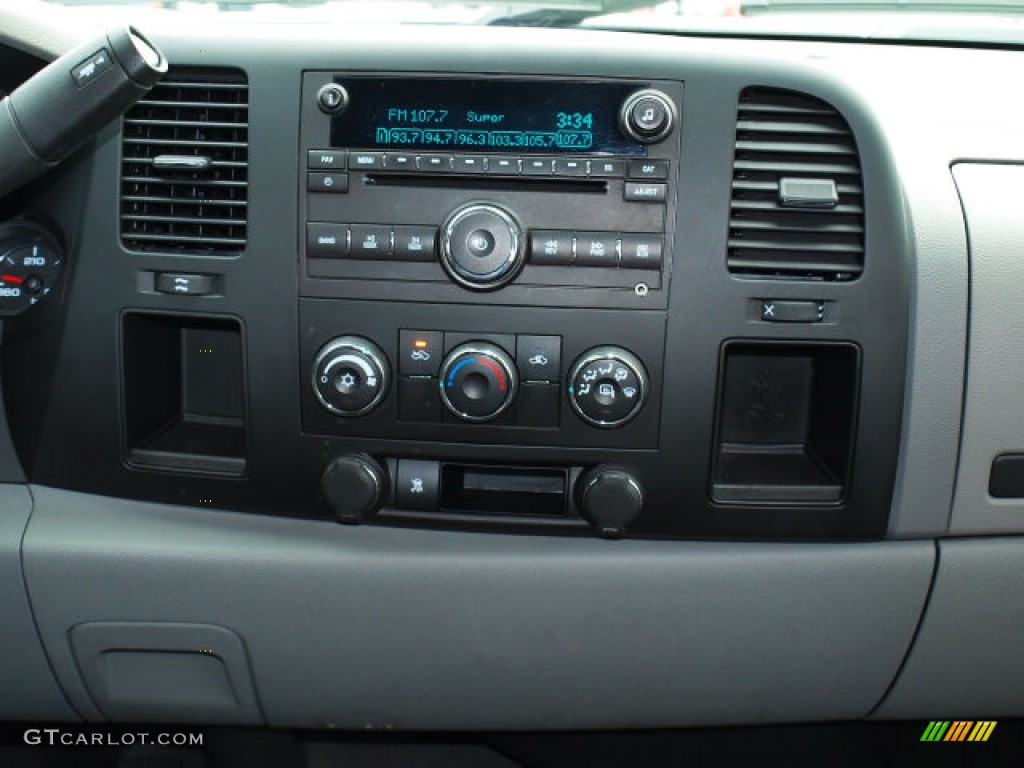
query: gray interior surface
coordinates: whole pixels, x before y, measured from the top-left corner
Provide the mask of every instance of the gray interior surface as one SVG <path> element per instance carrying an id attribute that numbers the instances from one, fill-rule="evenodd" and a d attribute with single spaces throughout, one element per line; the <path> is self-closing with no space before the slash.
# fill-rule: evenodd
<path id="1" fill-rule="evenodd" d="M 5 408 L 0 407 L 0 483 L 23 483 L 25 479 L 22 469 L 10 437 Z M 0 323 L 0 332 L 2 332 L 2 323 Z"/>
<path id="2" fill-rule="evenodd" d="M 262 721 L 243 642 L 233 631 L 210 624 L 155 622 L 101 622 L 81 623 L 70 630 L 69 637 L 79 670 L 93 700 L 106 717 L 113 720 L 150 722 L 199 721 L 211 723 L 256 724 Z"/>
<path id="3" fill-rule="evenodd" d="M 32 508 L 32 498 L 26 486 L 0 485 L 0 582 L 3 586 L 0 596 L 0 650 L 0 681 L 0 719 L 42 719 L 65 720 L 76 719 L 59 688 L 41 646 L 23 581 L 21 562 L 21 543 Z"/>
<path id="4" fill-rule="evenodd" d="M 948 715 L 940 713 L 970 712 L 973 718 L 1017 717 L 1024 707 L 1024 647 L 1021 643 L 1020 628 L 1024 622 L 1024 606 L 1020 599 L 1020 586 L 1024 581 L 1024 538 L 1003 537 L 941 541 L 937 571 L 932 595 L 911 654 L 893 689 L 875 716 L 882 718 L 930 718 Z"/>
<path id="5" fill-rule="evenodd" d="M 1002 453 L 1024 452 L 1024 411 L 1021 407 L 1021 382 L 1024 377 L 1024 304 L 1021 300 L 1021 285 L 1024 280 L 1024 266 L 1021 261 L 1021 244 L 1024 240 L 1024 208 L 1018 191 L 1024 179 L 1024 167 L 1006 165 L 957 164 L 954 173 L 966 213 L 971 253 L 971 316 L 969 362 L 966 391 L 963 440 L 950 531 L 955 534 L 970 534 L 1024 531 L 1024 499 L 994 499 L 987 492 L 992 461 Z"/>
<path id="6" fill-rule="evenodd" d="M 25 569 L 47 649 L 71 700 L 90 719 L 99 715 L 87 697 L 68 646 L 68 629 L 83 622 L 103 620 L 219 623 L 243 637 L 267 722 L 275 726 L 391 727 L 405 729 L 552 729 L 862 718 L 882 695 L 902 661 L 924 602 L 932 570 L 933 546 L 925 542 L 805 545 L 621 542 L 342 527 L 330 522 L 294 521 L 124 502 L 36 487 L 37 505 L 25 544 Z"/>

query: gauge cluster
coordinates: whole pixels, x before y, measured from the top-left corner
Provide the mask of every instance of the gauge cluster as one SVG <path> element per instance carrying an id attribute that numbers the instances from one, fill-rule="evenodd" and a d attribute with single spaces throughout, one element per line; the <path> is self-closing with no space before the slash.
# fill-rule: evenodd
<path id="1" fill-rule="evenodd" d="M 59 239 L 48 226 L 26 219 L 19 219 L 0 224 L 0 317 L 10 317 L 26 311 L 45 299 L 50 295 L 58 283 L 65 261 L 64 249 Z"/>

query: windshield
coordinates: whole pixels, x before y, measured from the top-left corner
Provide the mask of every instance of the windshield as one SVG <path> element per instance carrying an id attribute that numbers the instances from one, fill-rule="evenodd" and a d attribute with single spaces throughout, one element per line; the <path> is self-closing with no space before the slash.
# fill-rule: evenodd
<path id="1" fill-rule="evenodd" d="M 1024 2 L 1017 0 L 672 0 L 655 4 L 647 0 L 554 0 L 547 2 L 509 0 L 486 4 L 472 2 L 381 0 L 41 0 L 67 7 L 71 13 L 87 14 L 94 21 L 137 19 L 147 15 L 186 14 L 215 23 L 219 21 L 300 21 L 353 24 L 372 23 L 493 25 L 597 28 L 689 34 L 853 39 L 965 41 L 1024 44 Z"/>

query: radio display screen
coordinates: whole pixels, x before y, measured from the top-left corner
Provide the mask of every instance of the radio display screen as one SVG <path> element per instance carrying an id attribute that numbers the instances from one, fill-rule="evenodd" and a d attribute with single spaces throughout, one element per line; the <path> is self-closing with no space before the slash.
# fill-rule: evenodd
<path id="1" fill-rule="evenodd" d="M 331 121 L 331 145 L 337 147 L 529 154 L 583 153 L 588 154 L 644 155 L 644 146 L 628 138 L 619 128 L 619 109 L 624 100 L 642 85 L 612 82 L 481 79 L 337 77 L 335 81 L 348 91 L 350 99 L 347 109 Z"/>

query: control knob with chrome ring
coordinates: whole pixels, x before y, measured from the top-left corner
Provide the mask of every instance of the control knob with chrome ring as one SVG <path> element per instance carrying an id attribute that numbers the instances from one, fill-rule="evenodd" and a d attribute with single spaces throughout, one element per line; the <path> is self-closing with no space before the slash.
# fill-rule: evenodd
<path id="1" fill-rule="evenodd" d="M 442 364 L 440 380 L 441 399 L 446 408 L 459 419 L 471 422 L 484 422 L 495 419 L 513 403 L 518 387 L 518 375 L 516 367 L 510 356 L 495 344 L 484 342 L 472 342 L 461 345 L 450 352 Z"/>
<path id="2" fill-rule="evenodd" d="M 525 256 L 525 239 L 522 227 L 510 212 L 499 206 L 488 203 L 471 203 L 455 210 L 442 225 L 440 240 L 441 265 L 455 282 L 467 288 L 478 290 L 488 290 L 501 287 L 516 277 L 524 264 Z"/>
<path id="3" fill-rule="evenodd" d="M 364 338 L 356 336 L 343 336 L 330 341 L 321 348 L 314 361 L 312 382 L 314 393 L 323 407 L 334 414 L 345 417 L 360 416 L 370 412 L 383 400 L 389 386 L 390 370 L 385 354 L 378 346 Z"/>

